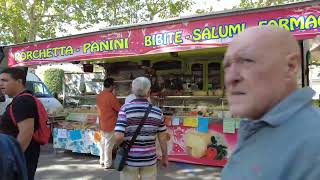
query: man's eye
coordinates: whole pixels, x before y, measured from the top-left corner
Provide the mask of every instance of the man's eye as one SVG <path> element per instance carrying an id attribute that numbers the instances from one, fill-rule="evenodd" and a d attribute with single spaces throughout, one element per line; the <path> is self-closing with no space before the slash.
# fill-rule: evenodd
<path id="1" fill-rule="evenodd" d="M 243 59 L 244 62 L 254 62 L 254 60 L 250 59 Z"/>

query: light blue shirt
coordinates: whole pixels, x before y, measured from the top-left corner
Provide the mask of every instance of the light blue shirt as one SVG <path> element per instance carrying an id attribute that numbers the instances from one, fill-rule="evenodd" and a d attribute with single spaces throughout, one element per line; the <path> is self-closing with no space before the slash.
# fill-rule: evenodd
<path id="1" fill-rule="evenodd" d="M 228 163 L 224 168 L 221 176 L 223 180 L 320 180 L 320 110 L 312 105 L 312 98 L 315 93 L 311 88 L 307 87 L 298 90 L 291 94 L 263 116 L 260 120 L 256 121 L 242 120 L 240 124 L 238 145 L 230 158 Z"/>

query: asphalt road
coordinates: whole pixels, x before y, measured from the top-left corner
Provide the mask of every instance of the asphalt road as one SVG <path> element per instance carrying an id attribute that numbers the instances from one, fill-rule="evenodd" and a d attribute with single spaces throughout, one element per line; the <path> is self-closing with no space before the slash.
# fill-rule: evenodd
<path id="1" fill-rule="evenodd" d="M 61 151 L 55 152 L 52 148 L 52 146 L 46 146 L 42 148 L 41 155 L 39 161 L 35 179 L 38 180 L 96 180 L 104 179 L 109 180 L 119 180 L 119 172 L 115 170 L 105 170 L 101 168 L 99 164 L 98 157 L 89 155 L 81 154 L 74 153 L 66 151 Z M 182 163 L 169 162 L 170 163 L 168 168 L 161 168 L 158 165 L 158 180 L 171 180 L 175 179 L 192 180 L 220 180 L 220 174 L 221 168 L 217 168 L 205 166 L 193 165 Z"/>

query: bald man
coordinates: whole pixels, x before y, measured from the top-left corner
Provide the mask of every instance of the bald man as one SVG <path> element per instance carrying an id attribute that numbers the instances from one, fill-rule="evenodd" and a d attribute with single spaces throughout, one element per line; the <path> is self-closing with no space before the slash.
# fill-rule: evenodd
<path id="1" fill-rule="evenodd" d="M 320 113 L 319 109 L 312 106 L 312 98 L 315 93 L 310 87 L 298 88 L 297 77 L 300 72 L 301 62 L 301 58 L 299 46 L 294 37 L 288 31 L 272 26 L 261 26 L 247 29 L 234 38 L 227 50 L 224 61 L 225 77 L 225 82 L 230 110 L 233 115 L 243 119 L 240 124 L 238 145 L 229 160 L 222 173 L 222 180 L 316 180 L 320 179 Z"/>

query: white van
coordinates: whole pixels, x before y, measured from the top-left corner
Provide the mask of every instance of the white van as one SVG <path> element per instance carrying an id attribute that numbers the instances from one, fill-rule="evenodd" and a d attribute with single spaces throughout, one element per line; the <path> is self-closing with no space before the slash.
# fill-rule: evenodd
<path id="1" fill-rule="evenodd" d="M 48 114 L 53 114 L 56 112 L 62 111 L 63 107 L 61 103 L 54 97 L 47 87 L 36 74 L 29 72 L 28 73 L 26 79 L 26 89 L 33 92 L 36 97 L 42 102 Z M 8 98 L 8 96 L 6 96 L 6 98 L 5 102 L 0 102 L 0 115 L 4 114 L 5 108 L 12 100 L 12 98 Z"/>
<path id="2" fill-rule="evenodd" d="M 26 82 L 26 89 L 32 91 L 37 98 L 41 101 L 46 109 L 48 114 L 52 114 L 63 110 L 63 106 L 62 105 L 53 95 L 49 90 L 47 87 L 36 74 L 29 72 L 27 73 Z"/>

